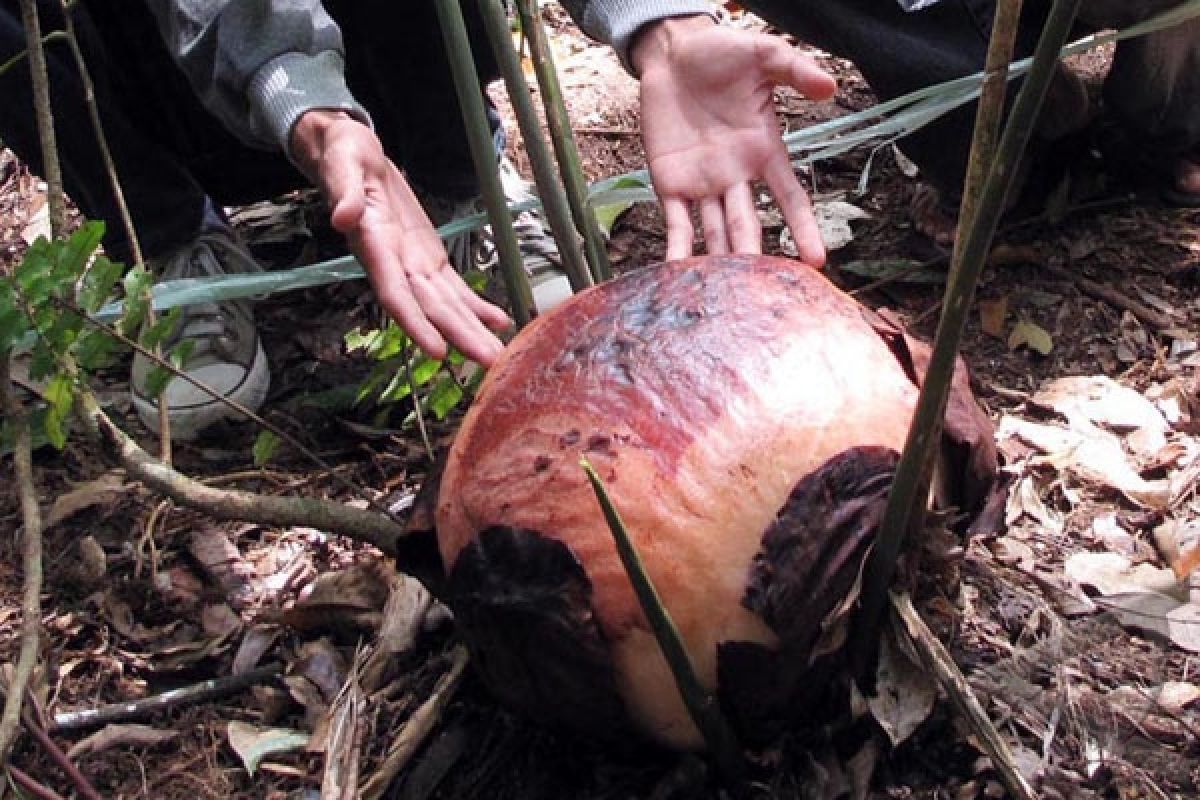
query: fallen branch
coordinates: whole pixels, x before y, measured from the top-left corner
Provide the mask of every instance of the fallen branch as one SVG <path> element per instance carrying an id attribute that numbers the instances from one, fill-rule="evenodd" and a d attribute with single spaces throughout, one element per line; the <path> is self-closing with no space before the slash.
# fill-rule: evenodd
<path id="1" fill-rule="evenodd" d="M 1118 309 L 1130 312 L 1139 320 L 1159 333 L 1180 326 L 1177 322 L 1161 312 L 1156 311 L 1113 288 L 1094 281 L 1063 268 L 1048 264 L 1044 266 L 1051 275 L 1073 283 L 1083 292 Z"/>
<path id="2" fill-rule="evenodd" d="M 40 596 L 42 585 L 42 521 L 33 480 L 31 428 L 25 409 L 17 397 L 10 379 L 10 352 L 0 352 L 0 404 L 6 417 L 15 430 L 14 468 L 23 521 L 22 544 L 22 566 L 24 585 L 22 600 L 22 628 L 20 649 L 12 681 L 7 687 L 3 714 L 0 718 L 0 763 L 7 762 L 20 719 L 26 688 L 38 658 L 41 618 Z"/>
<path id="3" fill-rule="evenodd" d="M 914 607 L 909 595 L 892 593 L 890 597 L 891 605 L 901 624 L 895 625 L 895 630 L 919 656 L 924 666 L 932 675 L 960 713 L 963 720 L 975 734 L 977 743 L 992 762 L 1011 796 L 1020 800 L 1036 800 L 1037 795 L 1017 766 L 1011 750 L 979 702 L 966 679 L 942 644 L 927 626 Z"/>
<path id="4" fill-rule="evenodd" d="M 366 800 L 376 800 L 383 796 L 400 770 L 406 765 L 440 720 L 443 711 L 455 694 L 468 662 L 468 655 L 465 647 L 458 645 L 452 653 L 451 664 L 446 673 L 441 676 L 430 695 L 421 706 L 416 709 L 406 722 L 389 748 L 383 763 L 362 788 L 360 796 Z"/>
<path id="5" fill-rule="evenodd" d="M 127 703 L 119 703 L 98 708 L 54 714 L 52 727 L 55 732 L 72 731 L 97 727 L 111 723 L 139 720 L 158 712 L 195 704 L 234 694 L 282 673 L 282 665 L 273 664 L 238 675 L 224 676 Z"/>
<path id="6" fill-rule="evenodd" d="M 403 527 L 389 517 L 320 498 L 301 498 L 266 496 L 243 491 L 218 489 L 186 476 L 152 457 L 108 418 L 100 408 L 95 397 L 85 390 L 80 392 L 78 400 L 79 416 L 90 433 L 109 447 L 132 478 L 186 506 L 202 511 L 217 519 L 250 521 L 282 527 L 306 526 L 344 536 L 373 545 L 388 555 L 395 555 L 395 541 L 404 534 Z"/>

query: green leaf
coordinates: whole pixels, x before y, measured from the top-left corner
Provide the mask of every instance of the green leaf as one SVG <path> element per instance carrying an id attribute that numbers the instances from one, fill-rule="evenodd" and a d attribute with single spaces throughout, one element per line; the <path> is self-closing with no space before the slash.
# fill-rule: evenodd
<path id="1" fill-rule="evenodd" d="M 60 450 L 65 446 L 67 433 L 65 423 L 72 408 L 74 399 L 73 386 L 70 378 L 65 375 L 57 375 L 47 384 L 44 394 L 48 407 L 44 423 L 44 428 L 46 435 L 50 442 L 55 448 Z"/>
<path id="2" fill-rule="evenodd" d="M 101 330 L 90 330 L 83 333 L 76 343 L 72 351 L 75 359 L 84 370 L 93 371 L 111 366 L 113 362 L 113 356 L 120 344 L 105 331 Z"/>
<path id="3" fill-rule="evenodd" d="M 135 267 L 126 274 L 123 283 L 125 294 L 124 312 L 118 323 L 118 328 L 124 336 L 131 337 L 140 329 L 150 308 L 151 299 L 150 294 L 150 288 L 153 282 L 153 276 L 142 267 Z"/>
<path id="4" fill-rule="evenodd" d="M 380 330 L 371 330 L 364 333 L 360 328 L 355 328 L 344 335 L 344 342 L 349 352 L 361 349 L 367 351 L 371 348 L 381 335 Z"/>
<path id="5" fill-rule="evenodd" d="M 635 204 L 633 201 L 620 201 L 612 203 L 594 206 L 593 212 L 600 228 L 606 236 L 610 236 L 613 227 L 619 217 Z M 610 189 L 646 188 L 645 181 L 630 177 L 624 177 L 614 182 Z"/>
<path id="6" fill-rule="evenodd" d="M 463 391 L 451 375 L 445 374 L 437 383 L 427 398 L 428 407 L 434 414 L 438 420 L 444 419 L 447 414 L 454 409 L 464 396 Z"/>
<path id="7" fill-rule="evenodd" d="M 419 387 L 429 383 L 440 370 L 442 365 L 442 361 L 423 356 L 413 367 L 412 371 L 413 377 L 413 382 Z"/>
<path id="8" fill-rule="evenodd" d="M 162 366 L 156 366 L 148 373 L 146 381 L 146 395 L 151 399 L 157 398 L 175 376 L 175 372 Z M 168 362 L 178 371 L 183 371 L 196 345 L 196 341 L 192 339 L 183 339 L 175 346 L 167 356 Z"/>
<path id="9" fill-rule="evenodd" d="M 167 312 L 167 314 L 157 319 L 153 325 L 143 331 L 138 342 L 144 347 L 151 350 L 160 345 L 176 328 L 182 315 L 182 307 L 174 307 Z"/>
<path id="10" fill-rule="evenodd" d="M 396 323 L 389 323 L 383 330 L 376 349 L 368 354 L 372 357 L 381 361 L 395 357 L 408 349 L 411 343 L 409 338 Z"/>
<path id="11" fill-rule="evenodd" d="M 122 276 L 125 270 L 124 265 L 110 260 L 102 256 L 96 259 L 91 268 L 87 273 L 78 296 L 79 305 L 91 314 L 97 311 L 113 294 L 117 282 Z"/>
<path id="12" fill-rule="evenodd" d="M 100 221 L 89 221 L 78 228 L 62 245 L 59 251 L 60 274 L 67 274 L 73 280 L 82 274 L 85 267 L 99 246 L 103 237 L 105 229 L 104 223 Z"/>
<path id="13" fill-rule="evenodd" d="M 252 449 L 253 456 L 255 465 L 260 467 L 265 465 L 274 457 L 278 450 L 282 440 L 278 435 L 271 431 L 267 430 L 263 430 L 258 435 Z"/>

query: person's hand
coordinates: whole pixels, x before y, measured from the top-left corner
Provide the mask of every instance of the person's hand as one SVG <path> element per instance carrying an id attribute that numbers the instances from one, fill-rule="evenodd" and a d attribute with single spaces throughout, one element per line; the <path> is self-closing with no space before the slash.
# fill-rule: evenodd
<path id="1" fill-rule="evenodd" d="M 449 262 L 442 242 L 400 170 L 387 158 L 373 130 L 341 111 L 316 110 L 305 113 L 292 128 L 291 151 L 298 164 L 322 191 L 331 209 L 331 225 L 344 235 L 366 271 L 382 306 L 424 352 L 437 359 L 447 354 L 447 341 L 473 360 L 487 367 L 494 363 L 503 346 L 493 331 L 502 331 L 512 324 L 504 311 L 480 298 L 463 280 Z"/>
<path id="2" fill-rule="evenodd" d="M 640 77 L 643 139 L 653 185 L 662 203 L 667 227 L 667 259 L 690 256 L 694 234 L 690 211 L 698 209 L 708 253 L 762 252 L 761 226 L 755 209 L 751 181 L 765 180 L 792 231 L 801 259 L 814 266 L 824 265 L 825 251 L 809 199 L 793 171 L 775 114 L 773 94 L 776 85 L 790 85 L 811 99 L 828 99 L 837 88 L 832 78 L 779 37 L 717 27 L 706 17 L 683 17 L 651 23 L 638 36 L 631 51 L 631 60 Z"/>

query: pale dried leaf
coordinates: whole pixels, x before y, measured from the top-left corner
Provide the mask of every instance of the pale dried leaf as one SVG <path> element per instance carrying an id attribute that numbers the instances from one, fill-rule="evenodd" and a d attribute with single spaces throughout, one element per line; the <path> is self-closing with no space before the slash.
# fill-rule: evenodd
<path id="1" fill-rule="evenodd" d="M 75 760 L 84 756 L 103 752 L 117 746 L 144 747 L 153 747 L 171 740 L 178 736 L 180 732 L 176 730 L 162 730 L 149 725 L 139 724 L 111 724 L 75 743 L 67 752 L 68 758 Z"/>
<path id="2" fill-rule="evenodd" d="M 1176 597 L 1151 591 L 1118 594 L 1103 598 L 1102 607 L 1112 613 L 1123 627 L 1162 638 L 1189 652 L 1200 653 L 1200 607 L 1180 600 Z"/>
<path id="3" fill-rule="evenodd" d="M 1051 381 L 1032 396 L 1031 400 L 1035 405 L 1055 411 L 1070 419 L 1080 412 L 1093 423 L 1118 431 L 1131 431 L 1142 428 L 1165 433 L 1169 427 L 1166 420 L 1153 403 L 1134 390 L 1121 385 L 1106 376 L 1070 376 Z"/>
<path id="4" fill-rule="evenodd" d="M 1025 515 L 1038 522 L 1043 531 L 1056 535 L 1063 533 L 1064 519 L 1062 514 L 1047 507 L 1043 502 L 1034 476 L 1030 474 L 1022 477 L 1008 496 L 1006 511 L 1006 525 L 1011 525 Z"/>
<path id="5" fill-rule="evenodd" d="M 883 637 L 876 673 L 876 694 L 867 698 L 868 705 L 873 716 L 887 734 L 894 747 L 904 741 L 931 715 L 938 695 L 938 690 L 928 671 L 913 662 L 897 648 L 890 634 Z"/>
<path id="6" fill-rule="evenodd" d="M 1180 595 L 1181 602 L 1186 593 L 1186 587 L 1181 587 L 1171 570 L 1158 568 L 1148 564 L 1132 565 L 1127 557 L 1114 553 L 1088 553 L 1071 554 L 1064 563 L 1064 573 L 1078 584 L 1092 588 L 1105 597 L 1124 593 L 1153 592 L 1169 595 Z"/>
<path id="7" fill-rule="evenodd" d="M 1186 708 L 1195 704 L 1200 700 L 1200 688 L 1191 683 L 1178 681 L 1168 681 L 1160 687 L 1150 690 L 1155 697 L 1158 705 L 1164 709 L 1174 714 L 1179 714 Z"/>
<path id="8" fill-rule="evenodd" d="M 870 218 L 870 214 L 858 207 L 841 200 L 824 201 L 814 204 L 814 214 L 826 248 L 832 251 L 844 247 L 854 240 L 855 235 L 850 222 Z"/>
<path id="9" fill-rule="evenodd" d="M 339 571 L 322 573 L 298 602 L 298 605 L 332 605 L 357 608 L 364 611 L 382 612 L 391 590 L 390 569 L 381 562 L 367 561 Z"/>
<path id="10" fill-rule="evenodd" d="M 126 489 L 122 473 L 108 472 L 95 479 L 79 485 L 69 491 L 58 496 L 47 513 L 44 526 L 49 529 L 74 515 L 92 507 L 113 501 L 121 496 Z"/>
<path id="11" fill-rule="evenodd" d="M 231 721 L 227 727 L 227 734 L 231 747 L 239 757 L 248 773 L 254 775 L 262 759 L 268 756 L 300 750 L 307 744 L 309 738 L 308 734 L 290 729 L 276 728 L 263 728 L 239 721 Z"/>
<path id="12" fill-rule="evenodd" d="M 1091 532 L 1094 539 L 1105 546 L 1107 551 L 1131 558 L 1137 553 L 1137 540 L 1120 526 L 1115 513 L 1106 513 L 1098 516 L 1094 519 Z"/>
<path id="13" fill-rule="evenodd" d="M 1050 334 L 1042 327 L 1027 319 L 1022 319 L 1015 325 L 1008 338 L 1008 346 L 1010 350 L 1015 350 L 1023 346 L 1028 348 L 1042 355 L 1048 355 L 1053 349 L 1053 340 Z"/>
<path id="14" fill-rule="evenodd" d="M 1012 416 L 1006 416 L 1001 420 L 999 436 L 1015 436 L 1046 454 L 1039 461 L 1061 471 L 1066 471 L 1085 481 L 1097 483 L 1119 491 L 1132 501 L 1147 508 L 1164 509 L 1169 505 L 1172 496 L 1170 482 L 1166 480 L 1145 480 L 1130 464 L 1117 436 L 1096 427 L 1080 417 L 1073 418 L 1071 430 L 1031 422 Z"/>

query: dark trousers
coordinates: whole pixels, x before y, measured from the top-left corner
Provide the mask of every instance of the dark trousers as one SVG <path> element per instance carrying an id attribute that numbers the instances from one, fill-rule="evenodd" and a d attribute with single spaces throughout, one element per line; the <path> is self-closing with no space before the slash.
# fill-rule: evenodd
<path id="1" fill-rule="evenodd" d="M 995 0 L 945 0 L 919 12 L 905 13 L 894 0 L 743 0 L 743 4 L 777 27 L 801 39 L 854 62 L 873 89 L 884 100 L 983 69 Z M 1174 28 L 1119 44 L 1104 90 L 1106 110 L 1126 129 L 1139 148 L 1165 156 L 1185 154 L 1200 147 L 1200 18 Z M 975 112 L 973 105 L 950 114 L 902 140 L 901 147 L 920 166 L 928 179 L 942 188 L 956 190 L 962 183 Z M 1123 27 L 1178 4 L 1181 0 L 1085 0 L 1080 15 L 1080 33 L 1112 27 Z M 1026 0 L 1017 55 L 1031 55 L 1050 0 Z"/>
<path id="2" fill-rule="evenodd" d="M 94 82 L 106 135 L 146 257 L 161 255 L 187 242 L 201 226 L 206 195 L 221 206 L 253 202 L 308 184 L 283 154 L 249 148 L 226 131 L 200 104 L 161 43 L 155 21 L 140 0 L 84 0 L 73 13 Z M 475 194 L 477 184 L 432 1 L 326 0 L 325 6 L 341 27 L 347 52 L 346 77 L 352 93 L 369 112 L 386 151 L 417 185 L 457 200 Z M 106 248 L 121 258 L 128 256 L 116 208 L 88 117 L 76 67 L 65 42 L 46 47 L 57 133 L 66 190 L 87 217 L 107 221 Z M 27 66 L 23 64 L 0 77 L 0 139 L 37 172 L 42 166 Z M 26 47 L 17 0 L 0 0 L 0 64 Z M 499 75 L 473 3 L 464 3 L 480 78 L 487 83 Z M 62 26 L 57 1 L 39 2 L 44 33 Z"/>

